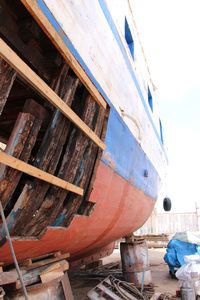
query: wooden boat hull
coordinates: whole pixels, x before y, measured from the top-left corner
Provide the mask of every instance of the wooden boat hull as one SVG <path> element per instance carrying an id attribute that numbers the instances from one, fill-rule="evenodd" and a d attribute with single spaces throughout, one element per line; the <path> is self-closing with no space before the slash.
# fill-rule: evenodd
<path id="1" fill-rule="evenodd" d="M 101 162 L 98 169 L 96 178 L 90 200 L 96 203 L 95 209 L 90 216 L 76 216 L 68 228 L 50 227 L 40 239 L 12 239 L 18 260 L 23 260 L 29 257 L 36 257 L 46 253 L 54 252 L 59 250 L 70 253 L 72 258 L 75 257 L 82 258 L 92 253 L 98 252 L 102 248 L 121 237 L 126 235 L 141 227 L 150 214 L 154 206 L 155 201 L 121 177 L 110 167 Z M 0 261 L 8 263 L 12 261 L 7 241 L 1 248 L 0 255 Z"/>
<path id="2" fill-rule="evenodd" d="M 4 52 L 3 58 L 14 67 L 23 79 L 22 86 L 28 81 L 43 97 L 31 95 L 40 107 L 47 108 L 48 113 L 53 114 L 52 123 L 48 123 L 43 114 L 42 130 L 48 132 L 47 144 L 45 141 L 46 132 L 35 149 L 33 141 L 25 160 L 29 162 L 32 148 L 35 156 L 32 163 L 45 159 L 38 167 L 67 180 L 72 183 L 80 184 L 85 193 L 82 199 L 57 191 L 55 186 L 46 185 L 32 178 L 22 177 L 17 172 L 14 196 L 10 185 L 10 193 L 5 200 L 7 212 L 7 219 L 18 261 L 56 251 L 69 252 L 73 261 L 95 255 L 104 256 L 112 251 L 114 241 L 133 232 L 143 225 L 153 210 L 164 175 L 167 160 L 164 148 L 159 116 L 155 108 L 155 113 L 148 102 L 149 84 L 138 79 L 133 60 L 125 40 L 112 18 L 109 10 L 104 0 L 87 2 L 81 1 L 70 1 L 22 0 L 20 10 L 25 17 L 17 16 L 16 9 L 10 15 L 16 14 L 15 18 L 20 21 L 19 33 L 24 24 L 24 19 L 34 23 L 33 34 L 30 39 L 30 43 L 38 46 L 40 54 L 36 53 L 43 63 L 42 68 L 32 53 L 26 56 L 27 39 L 19 41 L 18 51 L 27 62 L 37 73 L 35 78 L 42 73 L 43 78 L 51 88 L 51 90 L 38 80 L 33 85 L 31 81 L 34 76 L 26 76 L 28 72 L 23 72 Z M 79 119 L 78 129 L 70 124 L 72 114 L 64 114 L 62 99 L 58 88 L 59 99 L 52 91 L 57 85 L 52 83 L 55 79 L 49 70 L 57 68 L 62 59 L 66 70 L 58 81 L 58 86 L 64 76 L 61 95 L 68 79 L 73 80 L 74 89 L 69 102 L 88 126 L 85 131 L 87 137 L 77 130 L 85 128 Z M 4 238 L 0 250 L 0 262 L 11 263 L 12 259 L 7 242 Z M 13 107 L 13 94 L 21 92 L 22 88 L 14 84 L 14 91 L 8 99 L 8 106 Z M 49 99 L 41 87 L 45 87 L 49 94 L 58 100 L 47 105 L 45 101 Z M 106 145 L 104 152 L 95 148 L 94 140 Z M 15 37 L 11 35 L 10 41 L 3 27 L 2 31 L 10 44 L 14 46 Z M 49 50 L 54 58 L 50 63 L 45 60 L 45 55 Z M 42 42 L 40 28 L 48 36 L 48 41 Z M 88 147 L 94 157 L 91 166 L 87 170 L 87 166 L 91 163 Z M 22 98 L 19 112 L 24 111 L 24 98 Z M 56 164 L 48 165 L 48 159 L 53 161 L 58 154 Z M 93 128 L 92 136 L 96 135 L 92 142 L 87 140 Z M 31 197 L 27 191 L 30 185 L 32 189 Z M 75 173 L 68 167 L 71 162 Z M 96 125 L 99 115 L 103 119 Z M 51 143 L 50 153 L 45 151 Z M 74 204 L 75 210 L 68 214 Z M 58 149 L 61 140 L 63 149 Z M 88 172 L 83 180 L 83 172 Z M 31 19 L 32 15 L 39 25 Z M 29 94 L 29 89 L 22 96 Z M 1 226 L 2 237 L 5 235 Z M 73 150 L 78 151 L 75 157 Z M 7 109 L 2 110 L 2 116 Z M 59 128 L 55 130 L 56 122 Z M 15 6 L 20 4 L 15 1 Z M 72 203 L 71 208 L 67 203 Z M 101 109 L 105 109 L 102 115 Z M 34 193 L 37 189 L 36 198 Z M 31 15 L 26 10 L 26 6 Z M 86 14 L 81 13 L 86 10 Z M 57 138 L 58 133 L 61 137 Z"/>

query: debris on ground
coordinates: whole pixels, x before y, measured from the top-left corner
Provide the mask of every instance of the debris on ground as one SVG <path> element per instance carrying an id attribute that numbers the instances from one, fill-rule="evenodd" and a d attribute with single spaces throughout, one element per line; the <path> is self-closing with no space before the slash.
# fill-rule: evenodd
<path id="1" fill-rule="evenodd" d="M 169 293 L 156 293 L 153 284 L 145 285 L 142 289 L 141 286 L 136 286 L 132 283 L 129 283 L 124 280 L 120 262 L 112 262 L 105 265 L 98 264 L 96 267 L 95 264 L 92 264 L 83 268 L 79 270 L 73 270 L 73 277 L 83 279 L 86 283 L 89 279 L 90 283 L 92 279 L 96 286 L 90 289 L 87 293 L 88 298 L 93 300 L 98 299 L 105 300 L 109 299 L 124 300 L 124 299 L 129 300 L 141 299 L 150 300 L 168 300 L 177 299 Z"/>
<path id="2" fill-rule="evenodd" d="M 145 295 L 145 290 L 143 293 L 136 287 L 131 283 L 125 282 L 127 281 L 122 281 L 118 279 L 111 275 L 110 275 L 91 290 L 87 293 L 88 298 L 93 300 L 98 299 L 99 299 L 100 296 L 102 300 L 111 299 L 119 300 L 124 299 L 131 299 L 135 300 L 136 299 L 142 300 L 151 299 Z"/>
<path id="3" fill-rule="evenodd" d="M 92 300 L 100 299 L 103 300 L 111 299 L 116 300 L 169 300 L 176 299 L 176 298 L 169 294 L 166 293 L 164 294 L 156 292 L 155 294 L 153 286 L 144 287 L 143 291 L 138 287 L 136 287 L 133 283 L 129 283 L 125 281 L 122 281 L 118 279 L 111 275 L 110 275 L 102 281 L 87 293 L 88 298 Z"/>

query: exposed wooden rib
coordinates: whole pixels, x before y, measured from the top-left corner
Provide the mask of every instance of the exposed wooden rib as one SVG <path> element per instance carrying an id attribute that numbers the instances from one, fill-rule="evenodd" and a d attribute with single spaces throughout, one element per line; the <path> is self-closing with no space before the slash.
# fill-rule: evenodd
<path id="1" fill-rule="evenodd" d="M 61 188 L 75 193 L 81 195 L 83 195 L 83 189 L 80 188 L 68 182 L 61 179 L 41 170 L 26 163 L 9 155 L 4 152 L 0 152 L 0 163 L 2 163 L 8 166 L 25 173 L 29 175 L 57 186 Z"/>
<path id="2" fill-rule="evenodd" d="M 51 24 L 39 8 L 37 2 L 38 1 L 28 0 L 21 0 L 21 1 L 41 27 L 48 36 L 69 65 L 73 70 L 86 87 L 95 101 L 105 109 L 106 109 L 107 105 L 106 101 L 104 99 L 83 69 L 72 54 L 63 41 L 61 37 L 55 30 Z"/>
<path id="3" fill-rule="evenodd" d="M 2 112 L 8 96 L 10 92 L 12 86 L 16 76 L 16 71 L 7 64 L 4 60 L 0 58 L 0 116 Z"/>
<path id="4" fill-rule="evenodd" d="M 105 150 L 105 145 L 97 135 L 79 118 L 69 106 L 65 104 L 59 96 L 39 77 L 15 52 L 0 38 L 0 55 L 27 81 L 46 99 L 57 108 L 71 121 L 79 128 L 94 142 L 102 149 Z"/>

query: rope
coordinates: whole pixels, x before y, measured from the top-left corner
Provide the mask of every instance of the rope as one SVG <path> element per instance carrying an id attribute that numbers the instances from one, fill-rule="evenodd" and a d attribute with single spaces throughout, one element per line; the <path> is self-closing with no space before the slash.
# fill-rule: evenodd
<path id="1" fill-rule="evenodd" d="M 1 201 L 0 202 L 0 210 L 1 216 L 5 230 L 7 237 L 11 253 L 16 269 L 16 270 L 18 274 L 19 278 L 24 294 L 26 300 L 30 300 L 29 299 L 25 285 L 23 279 L 18 263 L 16 257 L 13 246 L 11 238 L 9 232 L 6 220 L 4 213 L 3 208 Z"/>

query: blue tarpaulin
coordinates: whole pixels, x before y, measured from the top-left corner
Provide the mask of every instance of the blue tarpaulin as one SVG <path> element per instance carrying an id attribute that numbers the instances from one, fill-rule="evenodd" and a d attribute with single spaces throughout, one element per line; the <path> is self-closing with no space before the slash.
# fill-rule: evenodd
<path id="1" fill-rule="evenodd" d="M 174 275 L 176 270 L 182 266 L 185 263 L 184 258 L 185 255 L 191 255 L 197 253 L 200 247 L 195 244 L 190 243 L 172 239 L 168 244 L 167 248 L 167 252 L 164 257 L 165 262 L 168 264 L 170 271 L 171 274 Z"/>

